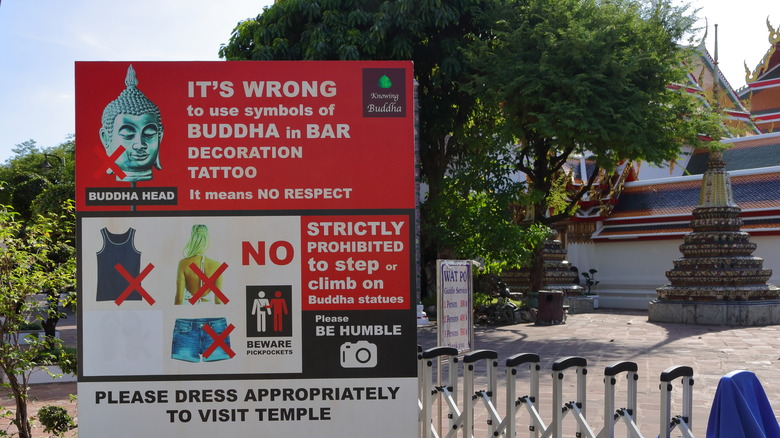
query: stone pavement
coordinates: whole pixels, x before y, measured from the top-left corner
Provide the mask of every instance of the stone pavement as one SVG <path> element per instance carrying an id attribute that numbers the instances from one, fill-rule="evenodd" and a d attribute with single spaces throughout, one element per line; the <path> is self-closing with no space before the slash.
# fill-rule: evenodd
<path id="1" fill-rule="evenodd" d="M 565 325 L 539 326 L 527 323 L 495 327 L 478 327 L 475 331 L 475 348 L 496 350 L 499 357 L 498 381 L 501 388 L 504 376 L 503 360 L 516 353 L 526 352 L 539 354 L 541 358 L 539 411 L 547 424 L 551 418 L 551 363 L 558 359 L 570 356 L 581 356 L 588 360 L 587 389 L 587 420 L 596 433 L 602 428 L 603 368 L 619 361 L 632 361 L 638 363 L 638 423 L 644 437 L 656 436 L 658 432 L 660 402 L 659 377 L 662 371 L 672 366 L 692 366 L 694 373 L 693 401 L 694 405 L 692 424 L 696 437 L 704 437 L 709 412 L 719 379 L 728 372 L 741 369 L 753 371 L 762 383 L 776 414 L 780 411 L 780 326 L 741 328 L 717 326 L 703 326 L 647 322 L 647 312 L 597 309 L 596 313 L 569 315 Z M 33 413 L 42 405 L 57 404 L 66 407 L 73 415 L 77 414 L 76 404 L 69 400 L 69 395 L 77 393 L 75 383 L 53 383 L 33 386 Z M 436 327 L 431 325 L 418 328 L 418 342 L 424 349 L 436 346 Z M 58 328 L 67 344 L 76 344 L 75 317 L 62 322 Z M 574 400 L 576 392 L 574 370 L 565 373 L 564 400 Z M 486 436 L 484 408 L 478 405 L 475 436 Z M 625 382 L 618 381 L 616 407 L 622 407 L 625 402 Z M 518 420 L 518 436 L 527 436 L 527 415 L 523 411 Z M 567 436 L 574 436 L 574 420 L 570 414 L 563 420 Z M 681 412 L 678 379 L 673 400 L 673 415 Z M 520 377 L 517 395 L 526 395 L 528 380 Z M 499 412 L 503 415 L 503 391 L 499 388 Z M 39 428 L 35 437 L 47 437 Z"/>
<path id="2" fill-rule="evenodd" d="M 497 410 L 504 416 L 503 399 L 504 359 L 518 353 L 537 353 L 540 357 L 540 401 L 536 404 L 546 425 L 551 421 L 552 384 L 551 365 L 556 360 L 570 356 L 584 357 L 588 361 L 587 388 L 587 420 L 596 434 L 603 428 L 604 368 L 619 361 L 632 361 L 638 364 L 638 425 L 644 437 L 657 436 L 660 428 L 660 394 L 659 385 L 661 372 L 672 366 L 691 366 L 694 372 L 692 428 L 695 436 L 703 438 L 717 385 L 722 376 L 734 370 L 753 370 L 762 384 L 777 416 L 780 410 L 780 326 L 737 328 L 721 326 L 703 326 L 648 322 L 647 312 L 597 309 L 596 313 L 569 315 L 565 324 L 552 326 L 537 326 L 529 323 L 507 326 L 477 328 L 475 332 L 475 348 L 495 350 L 499 356 Z M 429 326 L 418 328 L 418 343 L 425 349 L 436 346 L 436 327 Z M 576 400 L 576 376 L 572 368 L 565 373 L 564 388 L 564 401 Z M 481 402 L 476 407 L 475 436 L 485 436 L 487 416 Z M 681 380 L 674 381 L 672 415 L 682 414 Z M 616 407 L 623 407 L 627 398 L 625 380 L 619 380 L 616 389 Z M 518 436 L 527 436 L 528 415 L 524 408 L 518 415 Z M 571 414 L 564 418 L 564 436 L 574 436 L 575 420 Z M 518 396 L 527 395 L 529 379 L 521 375 L 518 381 Z M 625 428 L 617 425 L 616 436 L 625 436 Z"/>

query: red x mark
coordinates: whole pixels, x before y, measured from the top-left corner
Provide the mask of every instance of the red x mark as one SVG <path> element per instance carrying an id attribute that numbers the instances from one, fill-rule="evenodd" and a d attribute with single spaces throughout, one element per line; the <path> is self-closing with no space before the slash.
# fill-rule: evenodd
<path id="1" fill-rule="evenodd" d="M 120 179 L 124 179 L 126 176 L 125 172 L 116 164 L 116 160 L 125 152 L 125 148 L 123 146 L 119 146 L 110 156 L 104 158 L 104 162 L 103 163 L 106 168 L 113 171 Z M 96 178 L 102 175 L 103 173 L 102 167 L 98 166 L 98 169 L 95 175 Z"/>
<path id="2" fill-rule="evenodd" d="M 229 300 L 215 284 L 216 279 L 229 267 L 224 261 L 217 270 L 210 277 L 203 273 L 195 263 L 191 263 L 190 267 L 194 273 L 198 276 L 202 283 L 201 287 L 198 290 L 190 299 L 189 302 L 194 305 L 208 290 L 212 290 L 217 297 L 221 300 L 223 304 L 227 304 Z"/>
<path id="3" fill-rule="evenodd" d="M 151 271 L 154 267 L 150 262 L 139 275 L 139 276 L 135 278 L 120 264 L 116 264 L 115 268 L 129 283 L 127 287 L 119 297 L 115 301 L 116 305 L 121 305 L 130 294 L 136 289 L 151 306 L 156 302 L 145 290 L 140 283 Z"/>
<path id="4" fill-rule="evenodd" d="M 235 352 L 225 342 L 225 340 L 233 330 L 235 328 L 233 324 L 228 325 L 226 329 L 218 335 L 209 325 L 205 324 L 202 328 L 214 341 L 206 350 L 202 355 L 207 358 L 220 346 L 226 354 L 231 358 L 235 357 Z"/>

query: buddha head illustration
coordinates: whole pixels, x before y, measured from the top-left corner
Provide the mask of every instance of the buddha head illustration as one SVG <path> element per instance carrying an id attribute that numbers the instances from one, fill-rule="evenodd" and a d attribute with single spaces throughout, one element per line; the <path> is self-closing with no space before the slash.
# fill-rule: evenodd
<path id="1" fill-rule="evenodd" d="M 138 80 L 131 64 L 127 71 L 125 82 L 126 87 L 115 100 L 111 101 L 104 109 L 102 116 L 102 126 L 100 130 L 100 137 L 107 156 L 112 156 L 121 147 L 123 151 L 114 162 L 125 174 L 124 178 L 117 174 L 117 180 L 126 182 L 147 181 L 153 178 L 152 167 L 161 169 L 159 154 L 159 149 L 163 135 L 163 127 L 159 108 L 138 89 Z M 109 169 L 108 173 L 115 173 Z"/>

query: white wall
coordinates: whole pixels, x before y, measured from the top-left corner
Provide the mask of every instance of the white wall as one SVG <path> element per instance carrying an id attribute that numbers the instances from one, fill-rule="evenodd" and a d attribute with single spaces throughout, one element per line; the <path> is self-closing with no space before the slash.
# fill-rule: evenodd
<path id="1" fill-rule="evenodd" d="M 664 273 L 673 268 L 673 261 L 682 256 L 678 249 L 683 239 L 669 239 L 671 240 L 644 241 L 600 242 L 596 244 L 596 254 L 598 261 L 598 279 L 600 283 L 597 291 L 600 296 L 600 307 L 624 308 L 647 309 L 647 303 L 656 297 L 655 289 L 668 283 Z"/>
<path id="2" fill-rule="evenodd" d="M 645 240 L 610 242 L 600 242 L 593 244 L 569 244 L 567 259 L 582 271 L 592 268 L 599 270 L 596 276 L 600 283 L 595 290 L 600 296 L 600 306 L 607 308 L 620 308 L 647 309 L 647 303 L 656 297 L 655 289 L 669 283 L 665 275 L 666 271 L 673 269 L 673 261 L 682 257 L 678 246 L 684 241 L 680 238 L 654 241 Z M 780 287 L 780 236 L 754 236 L 750 239 L 759 246 L 753 255 L 764 259 L 764 267 L 773 270 L 773 275 L 769 282 Z"/>
<path id="3" fill-rule="evenodd" d="M 764 262 L 764 268 L 771 269 L 773 270 L 773 274 L 769 281 L 771 283 L 779 287 L 780 287 L 780 236 L 753 236 L 750 240 L 758 245 L 756 250 L 752 255 L 763 258 Z"/>
<path id="4" fill-rule="evenodd" d="M 596 244 L 592 243 L 569 243 L 567 246 L 567 261 L 569 261 L 572 266 L 576 266 L 580 272 L 586 272 L 590 269 L 598 269 L 598 260 L 596 256 Z M 580 274 L 580 279 L 582 282 L 583 278 Z"/>

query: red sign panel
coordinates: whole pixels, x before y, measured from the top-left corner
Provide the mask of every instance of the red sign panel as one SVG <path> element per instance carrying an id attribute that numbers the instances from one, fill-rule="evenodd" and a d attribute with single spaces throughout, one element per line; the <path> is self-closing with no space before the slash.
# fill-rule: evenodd
<path id="1" fill-rule="evenodd" d="M 405 293 L 400 293 L 410 288 L 409 249 L 410 224 L 407 216 L 326 216 L 306 217 L 302 225 L 303 310 L 407 309 L 410 304 Z"/>
<path id="2" fill-rule="evenodd" d="M 79 211 L 134 210 L 256 210 L 414 208 L 414 154 L 399 152 L 413 144 L 411 70 L 409 63 L 365 62 L 203 62 L 129 63 L 77 63 L 76 89 L 79 96 L 77 118 L 78 141 L 77 198 Z M 126 114 L 127 109 L 137 106 L 139 115 Z"/>

